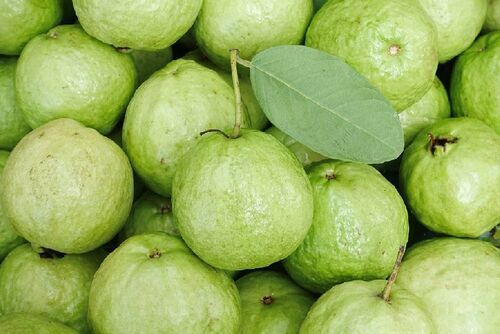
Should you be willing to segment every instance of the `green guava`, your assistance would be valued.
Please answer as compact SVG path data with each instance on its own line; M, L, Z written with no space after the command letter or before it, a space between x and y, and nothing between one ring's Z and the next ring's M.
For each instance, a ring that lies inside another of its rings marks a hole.
M126 47L141 50L151 51L164 49L175 43L193 25L202 4L202 0L116 0L112 1L94 0L73 0L73 4L80 23L89 34L106 43L119 47Z
M13 250L5 259L0 267L0 314L6 314L23 312L43 315L61 322L75 329L80 333L90 333L87 321L88 297L93 276L105 256L105 251L97 251L85 254L67 255L49 250L41 249L34 250L30 244L24 244Z
M372 281L353 281L341 284L334 287L320 297L310 310L300 329L300 334L320 334L324 333L353 334L362 334L366 333L377 334L406 334L437 333L430 315L421 300L409 292L397 285L393 285L390 296L390 300L386 301L380 296L387 281L381 280Z
M297 248L306 235L312 221L313 205L311 186L304 170L291 151L272 136L256 130L244 130L237 139L229 138L220 133L205 134L183 158L179 164L174 178L172 196L174 216L181 235L189 247L203 260L214 267L230 270L252 269L267 266L288 256Z
M7 55L19 55L26 44L34 37L49 30L60 22L63 16L63 7L62 0L4 0L0 2L0 54Z
M24 137L11 153L3 173L2 205L6 215L18 232L29 241L43 247L65 253L83 253L95 249L110 240L122 227L125 223L131 208L133 196L133 179L131 167L124 152L111 140L101 135L96 131L70 119L58 119L41 126Z
M480 121L472 118L449 118L437 122L420 133L403 154L400 172L400 185L407 204L417 219L432 231L460 237L478 237L495 226L500 220L500 205L494 205L500 197L500 161L500 135Z
M431 88L438 64L438 55L436 30L432 21L419 5L409 0L330 0L314 16L306 36L306 45L328 52L341 58L369 80L390 101L397 111L402 111L418 101Z
M436 76L431 87L425 95L421 99L411 106L399 113L399 119L404 133L405 145L408 146L419 132L439 120L450 117L450 104L446 90L437 76Z
M173 235L178 236L179 232L175 224L172 212L172 207L170 199L162 197L153 193L154 192L147 191L134 203L132 210L126 223L119 235L119 239L122 241L134 235L155 232L164 232Z
M298 284L309 290L322 293L330 289L333 285L348 281L380 279L386 278L392 270L400 245L405 245L408 239L408 214L403 200L394 186L389 182L373 167L359 163L335 161L330 160L312 166L308 173L313 190L314 202L314 216L312 225L305 239L295 252L290 255L284 262L285 269Z
M23 136L27 134L31 129L25 121L16 105L15 92L15 74L17 62L17 58L11 57L0 57L0 149L11 150Z
M250 3L246 0L204 0L202 7L194 26L194 33L199 48L216 64L220 67L226 69L230 69L229 50L236 48L240 50L240 56L245 59L250 60L259 52L274 46L302 44L307 27L313 14L313 0L254 0Z
M468 48L480 32L486 16L487 4L487 0L441 0L437 1L433 0L413 0L413 2L420 4L435 24L437 31L437 40L439 59L440 62L445 62L458 55Z
M136 172L151 190L165 197L170 197L172 180L179 160L196 142L202 131L213 128L226 128L232 126L234 119L235 102L233 88L216 72L191 60L180 59L170 63L162 69L158 71L139 87L129 105L125 117L123 128L123 140L124 148ZM248 119L245 112L243 119L243 126L247 127Z
M89 306L89 321L94 333L133 334L163 333L237 333L240 322L240 303L237 289L233 281L222 271L212 268L196 257L180 238L161 232L150 234L137 235L128 239L105 259L95 276L91 286Z
M489 243L484 241L453 238L437 238L421 242L413 246L406 254L400 270L398 281L399 286L408 290L421 299L424 305L430 312L431 317L437 328L437 333L457 334L468 333L497 333L500 326L500 318L498 312L500 297L500 250Z
M465 116L480 119L495 130L500 135L500 35L500 31L496 31L482 36L473 43L472 46L459 56L454 66L452 74L450 93L452 105L452 111L455 116Z
M17 314L12 314L0 316L0 332L7 334L78 334L77 331L57 321L39 315L22 313L15 313Z
M130 53L133 59L137 69L138 79L138 83L141 84L150 77L153 73L162 68L173 59L172 50L170 47L164 49L156 51L150 52L152 51L132 50Z
M239 334L254 334L265 333L270 334L274 333L279 334L293 334L297 333L304 318L315 299L311 294L299 287L284 274L272 271L255 271L244 276L235 282L240 294L242 311L242 319Z
M59 118L72 118L105 134L110 133L122 115L135 89L137 73L131 55L124 54L86 34L79 25L63 25L52 29L46 34L37 36L28 43L20 56L16 72L16 90L18 106L27 122L33 129L51 120Z
M493 31L500 30L500 1L496 0L488 0L488 4L485 21L483 25L483 31L488 32Z

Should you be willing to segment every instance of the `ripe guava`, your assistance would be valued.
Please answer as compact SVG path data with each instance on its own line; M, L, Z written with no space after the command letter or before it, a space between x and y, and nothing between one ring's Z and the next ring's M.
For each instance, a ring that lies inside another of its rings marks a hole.
M0 316L0 332L8 334L78 334L77 331L57 321L39 315L23 313L16 313L7 315Z

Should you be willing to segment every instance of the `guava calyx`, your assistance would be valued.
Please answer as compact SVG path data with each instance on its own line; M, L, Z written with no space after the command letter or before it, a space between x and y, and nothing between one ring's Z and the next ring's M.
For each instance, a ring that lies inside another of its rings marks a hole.
M442 147L442 151L446 153L446 145L449 144L453 144L457 142L458 138L457 137L449 136L435 136L431 133L428 134L429 142L428 148L432 155L435 155L435 153L438 147Z
M160 258L162 254L161 251L155 248L155 249L150 250L149 254L148 255L149 258L152 259L156 259Z
M264 305L268 305L272 304L274 300L272 295L264 295L260 300L260 302Z

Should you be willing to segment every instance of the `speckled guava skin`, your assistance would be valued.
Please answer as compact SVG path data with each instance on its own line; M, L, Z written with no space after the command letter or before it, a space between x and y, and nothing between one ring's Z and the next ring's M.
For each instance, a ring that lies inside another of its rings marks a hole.
M194 26L194 34L199 48L217 65L228 70L230 66L230 55L228 50L235 48L240 49L240 56L245 59L250 60L259 52L274 46L302 44L306 30L313 13L313 0L204 0L201 10Z
M161 232L150 234L137 235L128 239L105 259L95 276L91 289L89 307L89 321L95 334L111 333L116 334L198 333L237 333L240 322L240 304L238 292L232 279L222 271L212 268L194 255L180 238Z
M320 297L310 310L300 329L300 334L326 334L330 333L349 334L363 334L367 333L380 334L436 334L435 326L431 320L431 316L422 302L414 295L403 289L397 284L392 287L389 303L383 300L380 296L386 284L386 280L376 280L372 281L353 281L341 284L334 287Z
M123 140L124 148L136 172L144 181L148 188L167 198L171 195L172 180L176 170L179 159L195 144L202 131L213 128L230 128L234 122L234 114L235 106L233 88L216 72L191 60L180 59L170 63L165 67L157 72L138 88L127 109L123 127ZM246 113L243 118L243 126L247 127L247 118Z
M240 294L242 309L242 319L239 334L296 334L309 309L315 300L313 295L299 287L288 277L285 274L272 271L254 271L242 277L235 282Z
M500 135L500 31L496 31L482 36L473 43L472 46L459 56L453 68L451 84L450 89L451 93L452 111L455 116L465 116L480 119L495 130Z
M130 55L124 54L90 36L78 25L64 25L51 29L47 34L39 35L30 41L20 56L16 72L16 90L17 102L25 120L33 129L51 120L59 118L72 118L105 134L110 133L122 115L135 89L137 75L134 63Z
M59 321L75 329L80 333L90 333L87 321L88 297L91 283L94 274L106 253L101 250L85 254L66 255L34 250L30 244L24 244L13 250L5 259L0 267L0 314L7 314L23 312L43 315Z
M400 168L400 186L408 206L419 222L434 232L463 237L478 237L498 224L500 220L500 206L495 204L500 197L500 140L500 136L479 120L468 118L450 118L437 122L421 132L404 152ZM448 139L447 143L437 143L432 151L429 134L439 139Z
M419 100L430 89L438 65L437 34L433 23L421 7L410 0L333 0L327 2L315 15L308 29L306 37L306 45L335 55L343 59L376 86L398 111L404 110Z
M151 51L163 49L173 44L184 35L193 24L202 4L202 0L78 0L72 0L79 21L83 27L89 34L106 43L119 47L126 47L134 49Z
M78 334L77 331L59 322L39 315L24 313L17 313L0 316L0 333L17 334L34 334L32 333L41 334Z
M61 20L63 16L63 7L62 0L2 0L0 3L0 54L7 55L19 55L26 43L36 36L47 31L58 24Z
M0 57L0 149L11 150L24 135L28 133L31 129L25 121L16 105L15 90L15 74L17 62L17 58L13 57Z
M438 238L418 243L409 249L403 260L398 279L398 285L419 297L430 314L437 328L437 333L457 334L468 333L496 333L500 327L500 320L498 313L500 294L500 250L488 242L475 240L452 238Z
M136 66L138 77L138 83L141 84L146 80L156 71L164 67L168 63L172 60L173 56L172 52L172 48L169 47L164 49L156 51L152 51L132 50L130 53L133 59Z
M60 119L49 122L26 135L11 153L3 173L1 198L4 212L15 228L25 239L40 246L66 253L84 253L97 248L111 239L122 227L125 223L131 208L133 196L133 179L131 167L124 152L111 140L99 134L95 129L87 128L72 119Z
M483 31L488 32L493 31L500 30L500 1L498 0L488 0L488 4L485 21L483 27Z
M403 200L393 185L388 181L373 167L359 163L335 161L330 160L312 166L308 171L309 179L312 185L314 200L314 216L312 225L304 241L284 262L285 268L293 279L301 286L315 292L323 293L336 284L357 279L368 280L385 278L391 273L400 245L405 245L408 239L408 215Z
M304 238L312 222L313 204L311 185L302 167L293 154L273 136L256 130L243 130L240 137L232 140L219 133L205 134L180 162L173 183L173 210L178 229L186 243L201 259L217 268L232 270L252 269L267 266L288 256L297 248Z

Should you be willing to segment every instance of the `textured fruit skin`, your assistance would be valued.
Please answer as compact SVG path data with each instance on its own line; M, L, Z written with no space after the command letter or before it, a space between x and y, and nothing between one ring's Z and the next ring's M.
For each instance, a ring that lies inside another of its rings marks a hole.
M172 196L174 215L181 235L189 247L206 262L218 268L230 270L252 269L267 266L286 257L296 249L304 238L312 222L313 204L311 186L303 169L292 153L276 139L270 135L254 130L244 130L238 139L229 139L219 133L204 135L180 162L174 179Z
M242 317L241 326L239 330L239 334L258 334L260 333L293 334L297 333L304 318L315 299L311 294L299 287L285 275L281 273L270 271L256 271L242 277L235 282L240 294L242 309ZM264 304L263 297L272 297L272 302L269 304Z
M89 307L89 321L95 334L108 333L118 334L193 333L237 333L240 320L240 303L237 289L233 281L222 271L212 268L196 257L180 239L161 232L146 234L131 237L106 258L97 272L91 287ZM149 257L155 249L162 254L155 258Z
M455 116L465 116L480 119L495 130L500 135L500 31L495 31L481 37L474 42L472 46L459 56L453 68L451 84L451 92L452 110Z
M234 114L235 106L233 89L218 73L193 61L180 59L172 62L156 73L140 86L134 95L127 109L123 127L123 140L124 148L136 172L144 181L149 189L165 197L169 197L171 193L172 181L179 160L196 142L202 131L213 128L230 128L234 122ZM243 117L243 127L247 126L247 117Z
M408 206L419 221L432 231L460 237L478 237L495 226L500 220L500 206L494 204L500 197L500 136L482 122L471 118L452 118L439 121L421 132L404 152L400 169L400 186ZM436 137L458 138L455 143L448 143L444 146L437 146L434 156L429 148L429 133Z
M411 106L398 114L404 133L405 145L408 146L420 131L441 119L450 118L450 105L446 90L437 76L436 76L431 87L421 99Z
M304 241L284 262L285 269L298 284L312 291L323 293L336 284L357 279L369 280L386 278L392 270L400 246L405 245L408 239L408 214L403 200L393 185L388 181L373 167L359 163L335 161L330 160L312 166L308 172L309 179L312 185L314 200L314 216L312 225ZM334 179L328 179L329 172L334 174Z
M445 62L458 55L469 47L481 30L486 14L488 0L442 0L438 1L432 0L412 0L416 3L419 3L435 24L437 31L437 40L439 59L440 62Z
M30 244L24 244L12 251L5 259L0 268L0 314L8 314L22 312L43 315L61 322L75 329L80 333L89 333L89 328L87 322L88 297L91 283L94 274L105 255L104 250L85 254L67 255L61 258L42 258L41 254L35 252Z
M47 31L58 24L61 20L63 16L63 9L62 0L5 0L0 2L0 54L7 55L19 55L26 43L36 36Z
M500 251L491 244L484 241L453 238L439 238L425 241L415 245L405 255L398 278L398 285L410 291L421 299L437 328L437 333L461 334L466 333L496 333L500 327L500 319L497 315L500 296Z
M413 4L411 0L333 0L326 3L315 15L308 29L305 45L322 50L342 58L376 86L398 111L404 110L419 100L430 88L438 65L437 38L435 27L430 19L419 5Z
M122 150L111 140L101 135L96 131L69 119L59 119L48 123L25 136L11 153L4 170L3 177L2 205L8 218L19 233L29 241L43 247L66 253L85 253L98 247L111 239L123 226L129 214L133 197L133 179L131 166Z
M429 312L425 309L424 305L416 296L396 285L392 286L390 303L385 302L379 295L383 291L386 281L381 279L372 281L353 281L337 285L321 296L312 307L302 325L299 334L325 334L329 333L348 334L363 334L367 333L380 334L433 334L437 333L431 319Z
M151 51L163 49L173 44L184 35L193 24L202 4L202 0L78 0L72 0L79 21L83 27L89 34L106 43L119 47L126 47L134 49Z
M134 91L136 82L136 70L131 56L120 52L86 34L79 25L63 25L50 30L47 34L37 36L28 43L19 58L16 75L16 90L18 106L21 110L26 121L33 129L51 120L59 118L72 118L105 134L111 131L122 115Z
M500 30L500 1L496 0L488 0L488 7L487 9L485 21L483 27L483 31L488 32L498 30Z
M11 150L24 135L28 133L31 129L24 120L19 109L16 107L15 88L15 74L17 62L17 58L11 57L0 57L0 149Z
M146 80L156 71L164 67L168 63L172 60L173 56L171 47L152 52L148 51L136 50L131 50L131 55L133 59L136 66L138 77L138 83L141 84Z
M17 334L34 334L32 333L41 334L78 334L77 331L63 324L51 319L38 315L23 313L15 313L17 314L12 314L0 316L0 333Z
M240 50L240 56L244 59L251 60L258 52L274 46L302 44L306 30L313 13L313 0L204 0L200 13L194 25L194 33L199 48L216 64L222 68L229 69L230 62L228 49L236 48Z

